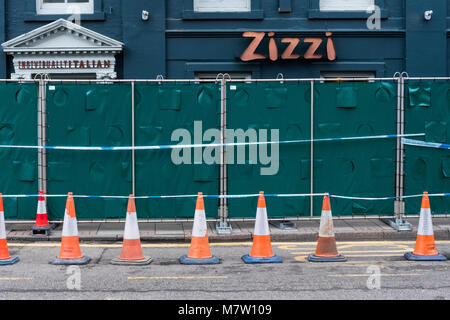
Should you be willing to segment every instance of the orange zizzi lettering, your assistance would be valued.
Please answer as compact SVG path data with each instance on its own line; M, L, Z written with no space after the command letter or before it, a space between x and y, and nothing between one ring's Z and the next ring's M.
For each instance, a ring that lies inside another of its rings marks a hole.
M262 32L245 32L242 37L253 37L254 39L247 48L242 55L241 58L242 61L249 61L261 59L265 59L267 58L263 55L254 53L263 39L266 33Z
M299 38L282 38L280 42L283 44L288 44L281 55L281 60L293 60L303 58L299 53L294 53L295 49L301 45L302 43L309 44L308 48L303 56L305 60L323 59L324 55L325 54L318 52L323 42L323 38L306 38L302 40ZM249 31L242 34L244 38L254 38L241 56L241 61L264 60L268 58L265 55L256 53L256 50L260 47L266 35L266 32L255 32ZM279 58L279 50L274 32L269 32L267 35L269 39L269 43L267 48L269 59L276 62ZM326 32L325 35L327 39L326 44L326 57L329 61L333 61L337 58L334 42L332 38L332 32Z

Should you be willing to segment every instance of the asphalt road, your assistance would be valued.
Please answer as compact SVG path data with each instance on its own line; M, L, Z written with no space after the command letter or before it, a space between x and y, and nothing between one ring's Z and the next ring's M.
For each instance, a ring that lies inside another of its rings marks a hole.
M340 253L347 256L348 262L338 263L313 263L306 261L306 255L313 252L317 243L272 243L274 252L285 260L280 264L246 265L239 257L250 252L251 243L211 243L212 252L222 260L218 265L187 266L179 264L178 258L187 253L189 244L144 244L144 253L153 258L152 264L145 266L118 266L109 264L111 260L119 255L122 244L82 244L82 252L92 258L92 262L87 266L73 267L48 265L48 261L59 253L59 243L8 243L11 254L18 255L21 260L18 264L0 267L0 299L140 299L165 300L214 299L249 300L310 299L318 300L329 299L450 299L450 262L411 262L404 259L402 254L413 249L414 241L404 242L342 242L338 244ZM450 258L450 241L437 241L439 252Z

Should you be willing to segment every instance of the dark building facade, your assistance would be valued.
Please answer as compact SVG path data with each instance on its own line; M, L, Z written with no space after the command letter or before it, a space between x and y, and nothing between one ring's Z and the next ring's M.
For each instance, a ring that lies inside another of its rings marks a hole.
M448 56L449 10L447 0L355 0L351 1L309 0L232 0L228 2L209 0L124 0L26 0L22 1L0 0L0 42L4 43L39 29L59 19L69 19L77 23L77 14L81 14L79 21L82 27L98 35L86 38L95 44L101 43L103 37L124 46L114 52L113 69L107 77L123 79L152 79L160 75L167 79L191 79L195 77L211 77L220 72L228 72L232 77L275 78L281 72L285 78L307 78L325 76L363 76L392 77L396 71L406 71L411 76L447 76L449 72ZM27 67L26 62L14 62L14 58L24 53L4 46L0 53L0 78L10 78L18 72L17 68L26 69L34 68L32 64ZM64 49L65 41L78 56L77 61L92 61L89 52L80 42L80 49L69 39L58 39L58 49ZM32 57L39 53L41 41L25 39L25 43L17 43L15 48L27 46L30 50L26 54ZM80 73L66 66L71 61L66 59L52 67L61 69L58 73L66 73L65 77L79 77ZM47 34L49 46L40 52L52 61L52 54L58 55L56 48L53 53L51 37ZM256 48L249 60L243 62L242 55L252 43ZM335 56L328 50L329 38L334 48ZM101 56L95 63L100 60L103 65L107 59ZM255 32L256 36L244 35L245 32ZM72 2L76 2L80 7L74 9ZM39 39L46 38L37 32Z

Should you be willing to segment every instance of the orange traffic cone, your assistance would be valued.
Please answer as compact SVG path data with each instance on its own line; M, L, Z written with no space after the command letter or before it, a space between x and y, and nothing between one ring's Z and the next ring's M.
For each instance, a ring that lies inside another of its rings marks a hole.
M121 253L119 257L111 261L112 264L127 265L147 265L151 263L152 259L148 257L144 257L140 239L140 234L139 230L135 202L134 195L130 195L129 198L126 218L124 234L123 239L123 244Z
M89 263L91 259L90 257L82 255L79 243L77 223L74 201L72 195L74 195L70 192L67 199L64 220L60 253L58 257L54 259L49 262L50 264L59 265L81 265Z
M46 200L44 196L44 192L41 190L38 198L38 202L36 218L36 223L32 227L33 234L47 234L50 229L52 229L54 225L50 225L48 221L47 212L47 207Z
M333 225L332 213L330 203L329 195L327 192L324 197L323 202L320 224L318 241L315 254L308 255L308 260L314 262L341 262L347 260L345 256L339 254L337 249Z
M219 263L219 259L216 256L212 255L209 244L205 210L203 198L203 194L199 191L197 199L194 220L190 249L188 255L180 256L180 263L185 264L215 264Z
M444 261L448 259L446 257L438 253L435 243L431 212L428 194L428 192L424 192L423 194L420 214L417 237L416 242L415 248L413 252L409 252L404 255L407 260L420 261Z
M257 207L256 218L253 239L253 245L250 254L242 256L242 260L246 263L281 263L282 259L273 253L271 243L269 226L268 222L266 205L265 201L264 192L261 191L259 195Z
M11 265L19 261L19 258L16 256L10 256L7 244L6 233L4 214L3 203L2 195L0 192L0 265Z

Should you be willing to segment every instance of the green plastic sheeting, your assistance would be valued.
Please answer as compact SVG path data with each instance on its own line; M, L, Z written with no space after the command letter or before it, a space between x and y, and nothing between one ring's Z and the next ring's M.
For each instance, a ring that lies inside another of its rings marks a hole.
M406 133L426 133L424 141L448 144L450 143L450 120L449 116L450 96L450 83L443 81L408 81L405 85L405 127ZM448 193L450 189L450 155L448 150L444 150L412 146L405 146L405 195L421 194L425 191L432 193ZM439 214L448 214L450 206L450 197L430 197L430 204L432 213ZM406 199L406 214L420 214L421 198Z
M136 146L143 146L155 145L198 144L202 144L202 135L209 129L220 129L220 84L168 83L136 83ZM136 150L136 195L194 195L200 192L207 194L219 194L219 165L205 163L202 154L207 150L187 148L175 150ZM149 199L137 200L138 209L144 217L154 219L194 218L196 198L179 198L177 199ZM213 198L205 198L206 217L216 218L218 214L218 200ZM172 134L178 129L186 135L184 141L177 137L172 138ZM200 123L201 127L198 134L194 135L194 122ZM172 159L178 157L186 157L182 164ZM217 141L206 141L203 143L221 143ZM194 137L201 140L194 142Z
M249 83L229 84L227 91L227 128L236 130L241 129L245 132L250 129L254 129L257 134L258 141L261 142L260 130L267 133L267 141L272 141L271 130L279 130L279 140L299 140L310 139L310 83L253 82ZM233 164L228 164L228 194L256 194L263 190L266 194L285 193L309 193L310 187L310 142L298 144L283 144L279 146L279 159L278 172L273 175L262 175L262 168L270 168L272 164L262 164L259 152L262 146L258 146L256 161L250 157L249 147L246 147L245 164L239 164L237 157L237 147L234 153ZM266 202L269 217L291 217L309 215L309 198L279 198L267 197ZM257 198L228 199L230 218L236 218L245 217L254 218L256 213ZM273 148L277 145L266 146L271 156L277 155Z
M337 82L315 83L315 90L314 139L341 137L357 137L396 134L397 104L397 82ZM328 193L332 194L371 198L391 196L395 196L395 179L396 139L384 139L380 140L369 140L330 142L316 142L314 146L314 193ZM332 214L336 216L393 215L393 200L381 201L352 200L331 198ZM322 198L315 198L314 205L314 216L320 216L322 204Z
M132 83L92 83L78 84L51 82L47 84L47 146L132 146ZM135 142L137 146L219 143L221 99L221 83L167 82L135 82ZM273 82L227 83L227 128L246 141L256 137L257 142L279 140L309 140L311 136L311 82ZM314 82L314 139L371 136L397 133L397 81L351 82ZM375 140L314 142L314 192L363 197L378 197L395 196L396 138ZM290 144L228 147L228 195L255 194L262 190L267 194L310 193L311 142ZM183 149L139 150L135 152L136 196L171 195L219 194L219 162L208 162L207 156L219 159L219 148L187 148ZM132 151L82 151L48 150L48 194L68 194L122 196L132 193ZM450 144L449 120L450 84L444 81L408 81L405 87L405 133L426 133L425 141ZM38 86L31 83L1 83L0 88L1 101L0 116L0 144L37 146L37 120ZM450 192L450 157L447 150L405 146L405 194L437 193ZM0 192L7 194L36 194L38 190L38 153L36 149L0 149L0 160L4 170L0 185ZM137 199L138 218L161 219L193 218L196 198L173 199ZM78 219L124 219L126 211L127 199L77 199L75 203ZM365 201L332 198L333 216L394 215L394 201ZM310 216L310 197L267 197L268 216L273 218L306 217ZM37 202L35 198L6 198L4 202L6 219L35 220ZM228 199L230 218L255 218L257 197ZM66 197L48 199L50 220L63 219ZM448 214L450 198L432 197L432 213ZM205 201L207 218L218 217L218 199L208 197ZM419 214L420 198L406 200L406 214ZM322 198L317 196L314 200L314 216L320 216Z
M47 121L48 125L47 134L48 140L46 145L59 146L131 146L131 83L107 84L64 84L50 83L47 87ZM131 151L82 151L48 150L48 194L66 194L70 192L80 195L127 195L132 192L131 175L132 170ZM78 199L74 201L78 219L88 219L125 218L127 199ZM48 212L50 220L64 218L65 198L48 198Z
M37 145L37 106L38 86L34 84L3 83L0 83L0 144L5 145ZM38 187L38 177L37 173L38 153L36 149L12 149L2 148L0 151L0 164L2 171L0 182L0 192L4 194L36 194ZM31 198L3 198L5 218L15 220L34 220L36 213L37 201Z
M378 82L370 83L358 82L328 83L315 83L314 98L314 139L383 135L396 133L397 86L395 82ZM395 195L395 139L336 142L314 142L314 193L326 193L366 197L382 197ZM299 140L310 139L310 83L261 82L257 83L231 84L228 90L228 128L279 129L279 140ZM264 167L260 163L243 165L235 164L228 166L229 179L228 184L230 194L247 194L262 191L269 194L310 193L310 143L280 145L280 162L278 174L270 176L261 175L260 168ZM393 201L358 201L332 198L333 215L393 215ZM310 197L282 198L267 197L268 216L275 218L305 216L310 216ZM257 198L251 199L229 199L229 217L255 217ZM314 202L314 216L321 216L322 197L315 197Z

